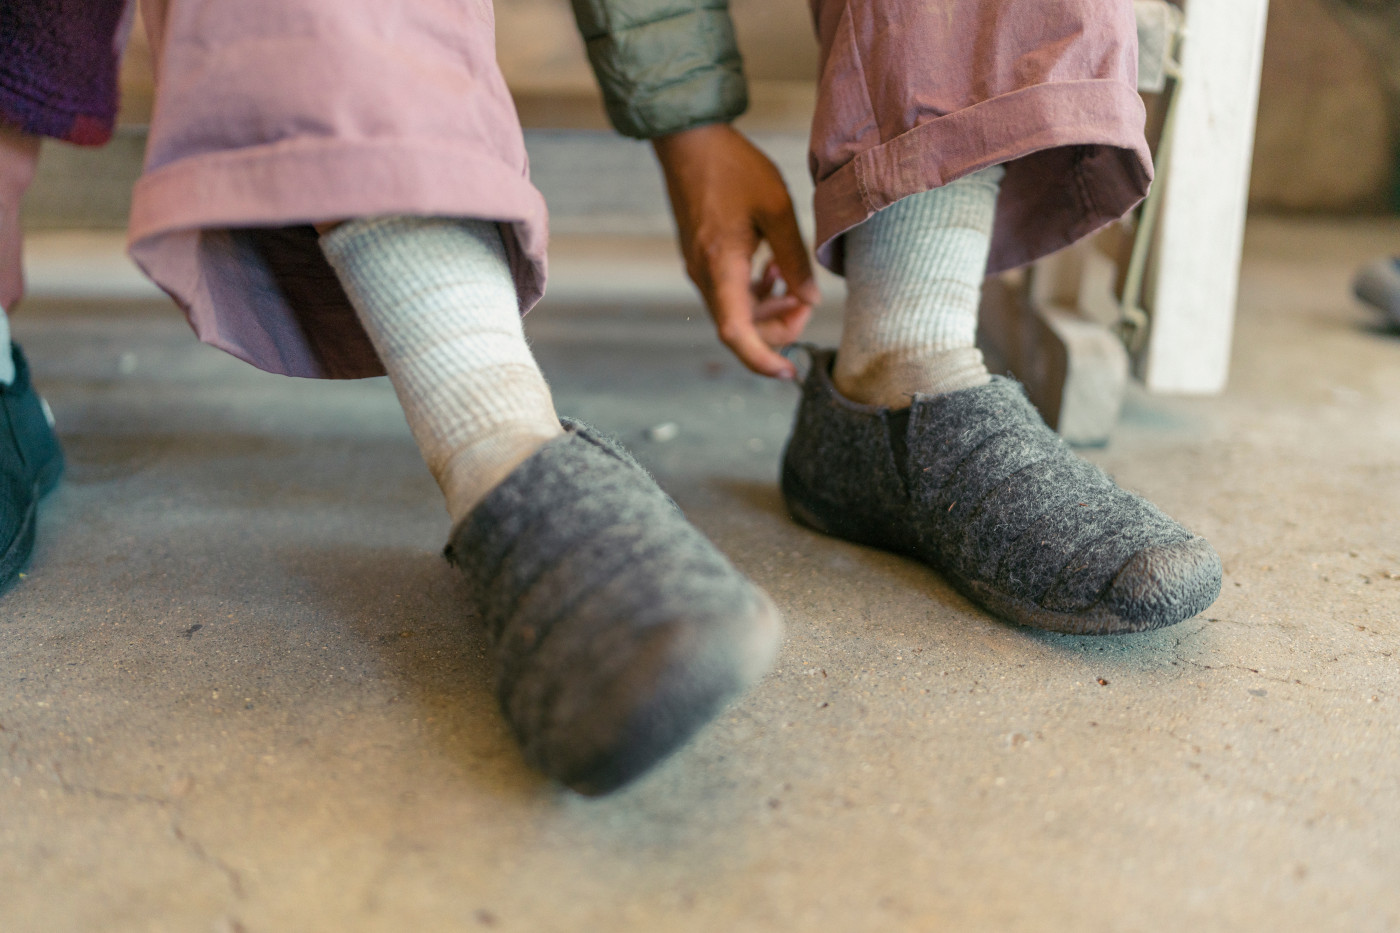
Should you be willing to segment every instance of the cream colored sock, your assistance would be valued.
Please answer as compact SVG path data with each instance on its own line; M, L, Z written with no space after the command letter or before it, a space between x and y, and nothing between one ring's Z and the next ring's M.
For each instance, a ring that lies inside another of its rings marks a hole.
M548 388L524 338L515 287L497 224L488 221L400 216L345 222L321 238L322 249L335 270L387 370L424 459L443 492L454 526L461 521L493 488L546 441L563 433Z
M841 341L832 376L837 388L851 400L894 408L908 407L915 393L932 395L985 384L990 378L975 342L982 281L985 275L997 197L1004 170L999 165L957 180L943 187L908 196L846 233L846 274L848 290Z

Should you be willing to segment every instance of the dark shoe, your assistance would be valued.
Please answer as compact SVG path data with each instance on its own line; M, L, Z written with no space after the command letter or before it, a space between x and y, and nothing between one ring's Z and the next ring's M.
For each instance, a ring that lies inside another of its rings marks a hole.
M41 401L32 386L26 361L18 346L11 345L16 377L10 386L0 386L0 593L12 585L28 562L33 550L39 500L57 485L63 469L62 453Z
M1223 571L1211 545L1166 517L1150 503L1117 487L1101 470L1078 457L1039 417L1017 382L997 377L987 385L932 397L916 396L910 408L897 411L858 404L841 397L830 379L833 352L814 351L793 434L784 457L782 489L794 518L821 532L916 557L937 569L964 595L998 617L1019 624L1074 634L1109 634L1147 630L1174 624L1201 612L1218 597Z
M455 529L445 555L469 580L492 646L499 701L530 765L583 794L605 794L638 777L675 750L767 670L776 654L782 632L778 612L766 595L746 579L687 521L674 503L624 450L586 426L566 421L567 434L549 442L516 469Z

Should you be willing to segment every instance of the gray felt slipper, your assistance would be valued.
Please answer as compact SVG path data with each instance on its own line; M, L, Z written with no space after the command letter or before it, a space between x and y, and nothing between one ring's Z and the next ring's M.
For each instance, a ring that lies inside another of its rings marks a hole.
M506 478L455 529L445 554L469 580L491 643L501 706L531 766L584 794L605 794L636 778L675 750L769 668L780 644L781 618L769 598L735 569L684 517L676 505L620 446L584 425L565 421L566 434L547 443Z
M913 556L936 568L967 597L1000 618L1019 624L1073 634L1110 634L1154 629L1180 622L1206 609L1219 595L1223 568L1213 548L1142 499L1119 488L1102 470L1079 458L1039 417L1018 383L997 376L987 385L936 396L915 396L911 407L897 411L858 404L843 398L830 380L833 352L812 350L812 364L783 464L782 489L791 513L801 522L825 533Z

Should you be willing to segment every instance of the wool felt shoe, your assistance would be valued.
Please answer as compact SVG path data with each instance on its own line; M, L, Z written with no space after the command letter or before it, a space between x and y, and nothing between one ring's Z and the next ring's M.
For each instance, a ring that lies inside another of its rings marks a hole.
M842 397L831 382L832 352L812 350L812 364L784 459L781 489L795 519L821 532L916 557L940 571L964 595L994 615L1014 623L1073 634L1110 634L1148 630L1174 624L1201 612L1219 596L1223 568L1213 548L1142 499L1119 488L1102 470L1078 457L1042 420L1017 382L996 376L989 384L935 396L916 395L908 410L859 405Z
M455 529L445 554L469 581L491 644L499 702L530 766L581 793L606 794L635 779L682 745L731 700L759 679L775 658L781 635L780 615L768 597L739 573L684 517L676 505L619 445L583 424L564 420L565 434L549 441L505 478Z
M39 397L32 386L26 360L16 344L11 349L16 376L9 386L0 386L0 593L12 585L32 556L39 500L57 485L64 465L62 452Z

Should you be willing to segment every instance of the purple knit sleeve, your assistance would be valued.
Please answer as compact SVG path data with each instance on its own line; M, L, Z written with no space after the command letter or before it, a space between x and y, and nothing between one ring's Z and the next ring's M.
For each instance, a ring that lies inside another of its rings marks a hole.
M116 114L118 93L117 81L120 47L126 32L127 0L3 0L0 4L0 121L32 134L48 136L83 145L98 145L110 139Z

